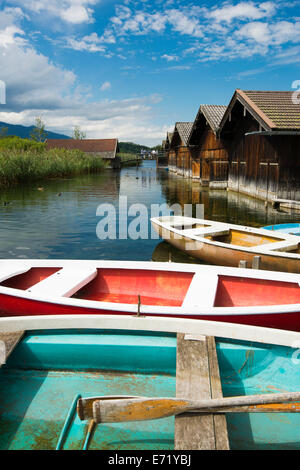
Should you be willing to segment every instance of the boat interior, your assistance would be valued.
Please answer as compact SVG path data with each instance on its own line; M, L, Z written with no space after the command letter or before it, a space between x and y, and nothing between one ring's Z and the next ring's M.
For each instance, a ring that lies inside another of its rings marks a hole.
M0 286L26 291L36 295L50 298L65 297L103 302L121 303L125 304L181 307L188 308L192 306L211 307L250 306L288 304L300 303L300 288L297 282L280 281L240 276L225 275L215 273L170 271L137 269L85 267L81 268L55 267L24 267L24 271L15 275L11 271L11 276L1 281L0 274Z
M121 423L102 423L91 432L88 421L81 421L76 412L76 405L79 397L112 396L176 397L176 354L178 349L176 335L171 333L104 330L43 330L27 331L0 370L0 450L7 450L144 450L173 450L175 442L175 416L155 420ZM293 359L294 348L218 339L216 345L223 397L277 392L281 390L298 390L298 380ZM250 416L246 413L229 413L226 418L231 449L272 450L300 449L299 413L257 413Z
M184 225L180 224L170 224L170 227L180 231L182 235L187 237L194 236L200 236L215 241L227 244L250 248L262 247L265 250L284 251L296 253L300 253L300 242L287 240L278 236L269 236L258 233L223 227L215 225L196 224L186 224Z

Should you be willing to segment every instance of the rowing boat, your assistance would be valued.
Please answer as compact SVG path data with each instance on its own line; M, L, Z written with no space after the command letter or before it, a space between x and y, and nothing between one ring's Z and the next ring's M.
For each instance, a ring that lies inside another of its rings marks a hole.
M0 318L0 333L28 328L23 337L0 370L0 450L11 450L173 450L176 442L174 416L149 421L119 422L104 422L92 428L87 421L81 419L77 411L79 401L101 396L105 400L145 397L176 397L177 366L176 362L177 340L176 330L185 332L185 339L190 343L198 333L219 335L215 338L223 397L243 397L247 403L247 396L266 396L267 400L271 394L281 392L282 396L299 391L299 352L299 333L270 330L265 328L215 324L192 320L149 318L118 317L115 325L115 317L93 317L93 326L83 318L47 317ZM230 450L300 449L300 414L291 412L293 405L274 413L236 412L226 414ZM247 337L250 341L240 340Z
M1 260L0 265L0 316L71 315L124 315L178 317L218 321L300 331L300 278L299 274L193 264L115 261L33 260Z
M151 219L152 226L162 238L179 249L184 251L190 255L209 263L234 267L239 266L240 261L246 262L248 267L252 266L254 257L259 256L259 269L300 273L300 245L299 238L295 235L275 231L270 234L269 230L194 218L175 216L165 216Z
M285 224L278 224L261 227L264 229L275 231L279 231L285 233L287 233L300 236L300 223L287 223Z

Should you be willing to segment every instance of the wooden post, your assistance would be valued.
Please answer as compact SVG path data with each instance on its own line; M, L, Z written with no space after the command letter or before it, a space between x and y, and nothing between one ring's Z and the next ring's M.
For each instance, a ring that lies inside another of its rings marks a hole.
M252 269L260 269L260 265L261 257L259 256L254 256L252 262Z

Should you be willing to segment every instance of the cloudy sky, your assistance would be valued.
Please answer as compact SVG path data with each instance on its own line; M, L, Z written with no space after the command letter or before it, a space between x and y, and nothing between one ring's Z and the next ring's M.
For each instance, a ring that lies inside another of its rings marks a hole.
M159 145L168 130L172 130L176 121L193 121L200 104L228 104L235 89L292 90L292 83L300 78L300 1L228 1L224 2L185 0L0 0L0 78L6 85L6 104L0 104L0 120L14 124L32 125L36 117L41 116L48 129L71 135L75 126L79 126L86 134L87 138L103 138L116 137L121 141L131 141L146 145Z

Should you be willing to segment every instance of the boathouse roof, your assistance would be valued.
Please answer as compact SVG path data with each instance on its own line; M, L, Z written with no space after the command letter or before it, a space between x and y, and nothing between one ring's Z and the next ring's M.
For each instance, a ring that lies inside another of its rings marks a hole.
M219 128L222 119L227 108L227 106L223 105L200 105L197 115L193 124L192 131L191 131L188 144L190 145L197 144L198 139L200 134L208 124L212 131L216 134Z
M234 94L222 119L220 126L221 131L227 121L231 119L231 113L237 102L241 103L244 107L258 122L263 131L300 131L300 106L299 99L295 99L295 92L291 91L259 91L243 90L237 89Z
M184 146L187 146L188 144L189 137L193 126L193 122L176 122L173 134L170 143L171 146L176 145L176 140L178 139L178 135L181 140Z
M47 149L62 148L66 149L71 150L77 149L87 153L99 154L100 158L106 158L111 159L116 157L116 154L119 150L118 139L84 139L80 140L74 139L47 139L46 143Z

